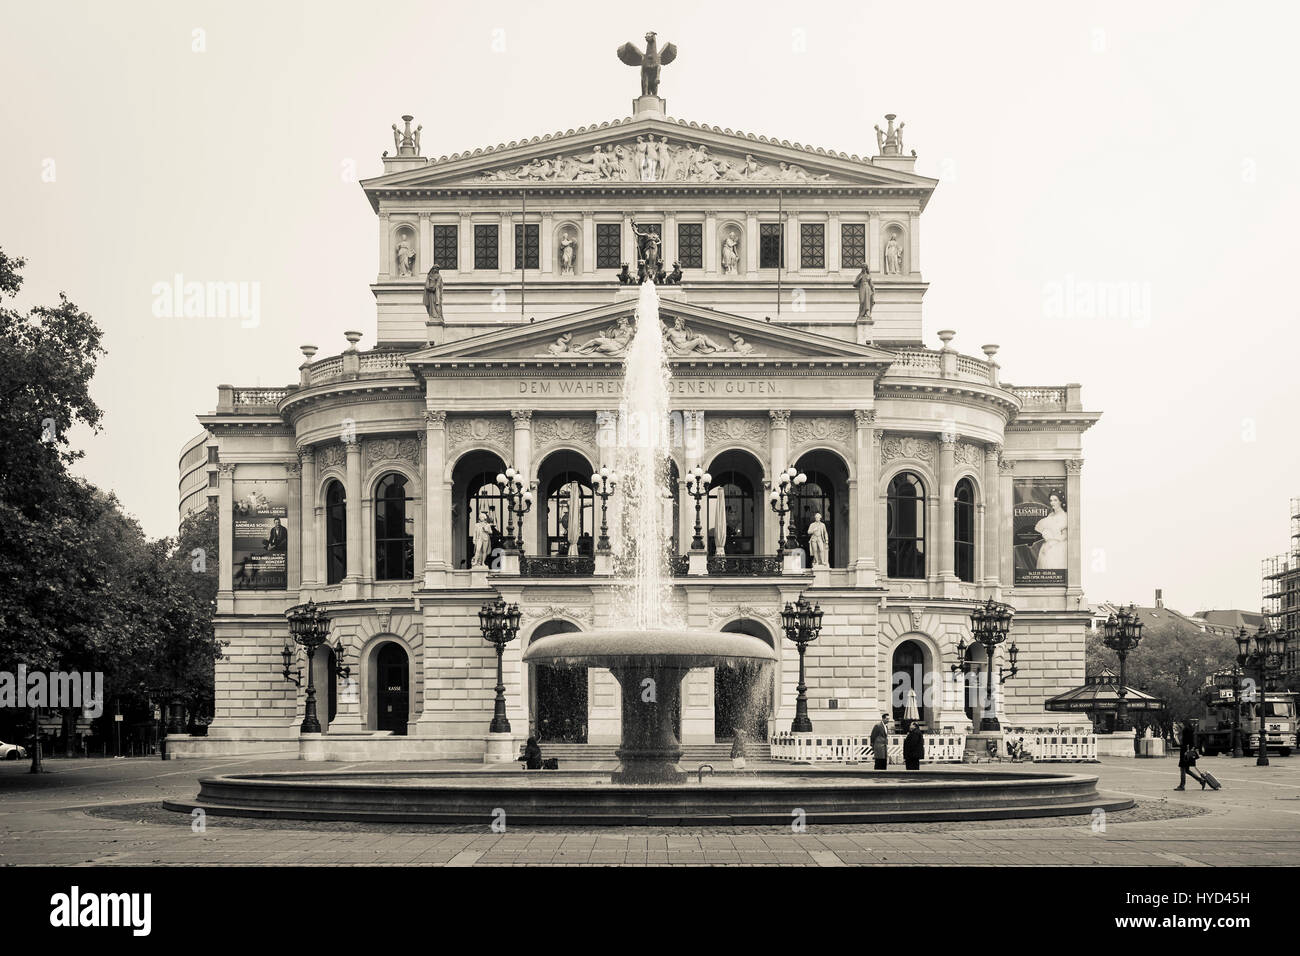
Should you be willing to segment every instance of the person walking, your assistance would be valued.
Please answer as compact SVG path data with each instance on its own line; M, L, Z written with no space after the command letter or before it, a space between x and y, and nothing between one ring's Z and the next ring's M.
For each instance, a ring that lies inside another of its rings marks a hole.
M903 742L903 753L906 770L918 770L925 751L924 736L919 721L913 721Z
M1201 790L1205 789L1207 785L1206 779L1197 773L1195 767L1199 755L1196 746L1196 736L1195 729L1191 722L1187 721L1183 724L1179 744L1179 759L1180 781L1175 790L1185 790L1186 777L1190 775L1201 784Z
M873 727L870 736L870 743L874 758L874 770L887 770L890 727L890 718L888 714L882 714L880 722Z

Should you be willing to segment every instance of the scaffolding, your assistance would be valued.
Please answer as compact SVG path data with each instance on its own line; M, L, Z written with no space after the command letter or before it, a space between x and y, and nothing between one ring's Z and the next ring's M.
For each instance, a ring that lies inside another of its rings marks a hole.
M1265 621L1274 634L1288 639L1290 648L1285 666L1293 670L1300 659L1300 498L1292 498L1290 502L1290 552L1263 559L1261 571L1261 608Z

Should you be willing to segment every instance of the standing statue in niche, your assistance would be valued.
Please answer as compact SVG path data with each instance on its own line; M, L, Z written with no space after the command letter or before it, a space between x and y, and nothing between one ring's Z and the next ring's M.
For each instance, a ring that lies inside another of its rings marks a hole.
M896 235L891 233L884 249L884 265L886 274L901 274L903 251Z
M723 241L721 256L721 266L723 274L736 274L738 270L739 257L738 252L738 237L735 231L729 231Z
M491 521L484 515L480 514L475 523L473 531L474 553L471 567L477 568L486 566L491 547L493 526Z
M809 545L810 555L813 567L829 567L828 531L820 513L816 513L806 529Z
M434 264L428 271L424 286L423 302L430 321L443 321L443 282L438 264Z
M617 50L618 58L625 64L640 68L641 96L658 96L658 87L660 75L660 67L672 63L677 55L677 49L673 43L665 44L661 51L656 44L656 32L646 32L645 39L647 46L644 55L636 45L630 42L621 45Z
M652 277L656 276L660 267L659 252L660 237L648 228L644 231L638 230L636 222L632 220L632 230L637 239L640 252L639 259L645 263L645 274Z
M571 276L575 275L576 241L572 235L566 233L562 237L560 243L560 275Z
M416 254L414 249L406 236L402 235L399 240L396 252L396 258L399 276L412 276Z
M854 281L854 287L858 290L859 300L859 310L857 318L861 321L870 319L874 300L874 289L868 266L864 262L858 275Z

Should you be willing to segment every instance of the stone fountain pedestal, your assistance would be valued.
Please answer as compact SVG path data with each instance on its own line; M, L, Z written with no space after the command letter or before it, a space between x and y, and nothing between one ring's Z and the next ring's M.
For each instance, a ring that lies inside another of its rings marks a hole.
M680 711L681 684L690 669L649 663L610 668L621 689L622 741L616 753L621 765L612 775L612 782L618 784L682 783L687 775L678 766L683 750L674 728L676 716Z

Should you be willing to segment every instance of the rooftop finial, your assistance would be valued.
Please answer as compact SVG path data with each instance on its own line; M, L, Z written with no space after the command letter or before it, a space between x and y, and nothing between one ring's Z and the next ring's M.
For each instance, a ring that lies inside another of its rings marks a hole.
M418 126L413 132L411 128L413 116L408 114L401 117L404 123L404 130L399 130L396 124L392 124L392 129L397 156L420 157L420 133L423 126Z
M671 64L675 59L678 50L673 43L665 44L661 49L656 46L656 33L647 31L645 38L647 46L644 53L633 43L629 42L622 45L617 49L617 55L622 62L628 65L640 68L641 90L641 100L652 97L658 100L658 87L661 66ZM659 111L662 112L662 102Z
M901 122L895 127L894 122L896 114L891 113L884 116L887 121L887 129L883 131L878 125L875 126L878 142L878 155L886 156L893 155L902 155L903 151L902 131L905 124Z

